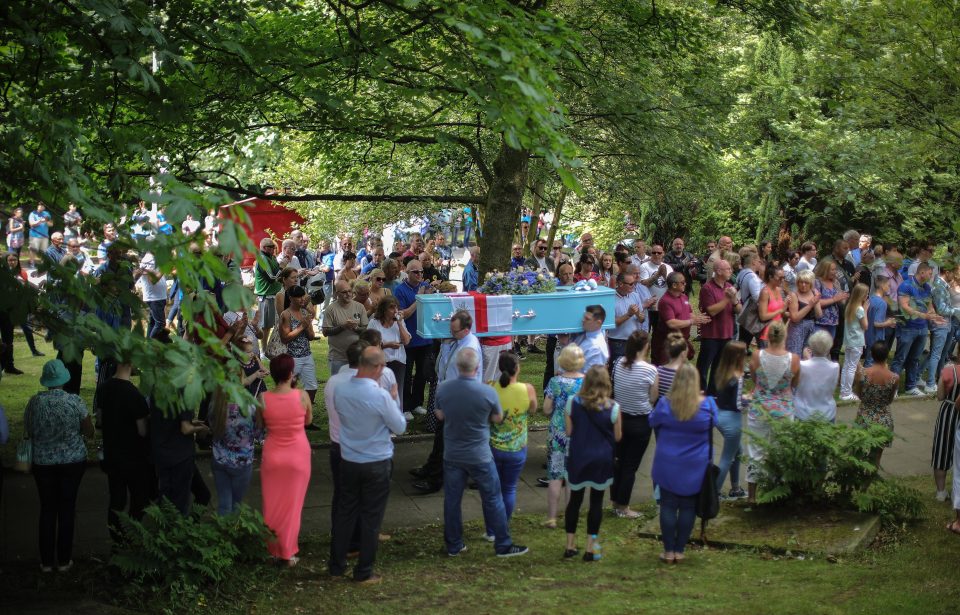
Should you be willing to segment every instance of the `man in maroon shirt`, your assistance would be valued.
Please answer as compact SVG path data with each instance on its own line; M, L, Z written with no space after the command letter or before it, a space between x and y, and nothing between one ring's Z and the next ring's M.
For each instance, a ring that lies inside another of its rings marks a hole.
M732 274L732 268L728 261L720 259L714 266L712 278L702 285L699 295L699 311L711 318L710 322L700 327L701 342L699 355L697 359L697 368L700 374L701 384L705 386L706 394L714 394L715 390L713 379L724 346L733 338L735 314L739 313L741 309L738 293L729 280Z
M688 351L688 358L693 359L693 348L689 341L691 325L701 325L711 322L711 317L704 315L698 315L694 316L688 299L684 292L686 282L683 274L679 272L672 272L667 278L667 291L659 301L658 308L660 316L653 334L653 361L655 365L661 365L668 362L665 350L665 342L668 334L672 331L678 331L687 339Z

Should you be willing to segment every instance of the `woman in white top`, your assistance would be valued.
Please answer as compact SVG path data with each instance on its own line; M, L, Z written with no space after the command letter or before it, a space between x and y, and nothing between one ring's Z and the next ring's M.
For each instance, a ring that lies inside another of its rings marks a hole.
M627 338L625 355L613 365L613 397L620 406L622 421L622 437L617 446L613 483L611 487L611 499L616 516L624 518L637 518L641 514L630 509L629 504L636 474L649 443L652 431L648 420L659 395L657 368L644 360L649 347L649 335L646 331L636 330Z
M382 347L387 363L387 367L395 374L398 390L403 391L406 357L404 345L410 341L411 337L405 326L404 321L398 318L398 301L391 295L383 298L377 305L373 315L368 324L368 328L381 332Z
M799 381L793 393L794 415L797 420L810 420L816 418L836 422L836 402L834 398L834 391L837 385L840 369L839 363L832 361L829 355L834 340L826 331L819 330L808 339L811 357L800 362L800 372Z

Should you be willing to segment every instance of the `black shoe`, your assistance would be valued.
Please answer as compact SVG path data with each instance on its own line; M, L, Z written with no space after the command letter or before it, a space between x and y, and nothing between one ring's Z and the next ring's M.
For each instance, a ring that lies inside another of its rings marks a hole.
M6 369L5 368L4 373L12 375L21 375L25 373L21 370L20 370L15 367L10 367Z
M413 487L419 490L425 494L433 493L442 490L442 483L425 480L413 482Z
M505 558L523 555L529 552L529 549L525 546L513 544L504 552L495 554L498 557Z
M41 357L46 356L44 353L37 350L33 350L31 354L35 357Z
M575 549L567 549L564 551L563 558L567 559L572 558L578 555L579 553L578 549L574 548Z
M537 485L540 487L548 487L550 482L548 478L546 477L538 477L537 480Z
M426 469L422 466L416 467L409 470L409 474L418 479L425 479L428 475Z
M527 352L530 354L544 354L544 351L540 349L536 346L532 344L527 346Z

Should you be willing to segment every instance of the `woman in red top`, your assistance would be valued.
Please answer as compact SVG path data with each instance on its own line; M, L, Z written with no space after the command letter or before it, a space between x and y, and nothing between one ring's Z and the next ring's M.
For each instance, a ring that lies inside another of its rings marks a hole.
M256 416L259 427L266 430L267 435L263 448L261 475L264 523L276 534L268 544L271 555L291 566L297 565L298 540L303 507L311 472L311 449L305 433L305 426L312 424L312 405L307 393L294 387L294 360L289 354L281 354L270 361L270 373L277 386L271 391L261 395L262 409Z
M767 344L769 326L773 322L783 322L786 309L782 288L784 276L784 271L772 265L766 267L763 277L765 285L760 293L757 306L759 318L762 322L766 323L758 338Z

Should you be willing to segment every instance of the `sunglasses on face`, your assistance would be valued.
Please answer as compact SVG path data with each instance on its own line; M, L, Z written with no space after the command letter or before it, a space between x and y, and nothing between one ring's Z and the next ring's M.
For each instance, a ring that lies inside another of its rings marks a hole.
M385 278L383 277L377 277L373 279L376 281L381 281L379 282L385 281Z
M649 254L654 255L661 255L665 253L661 251L660 251L654 251Z

